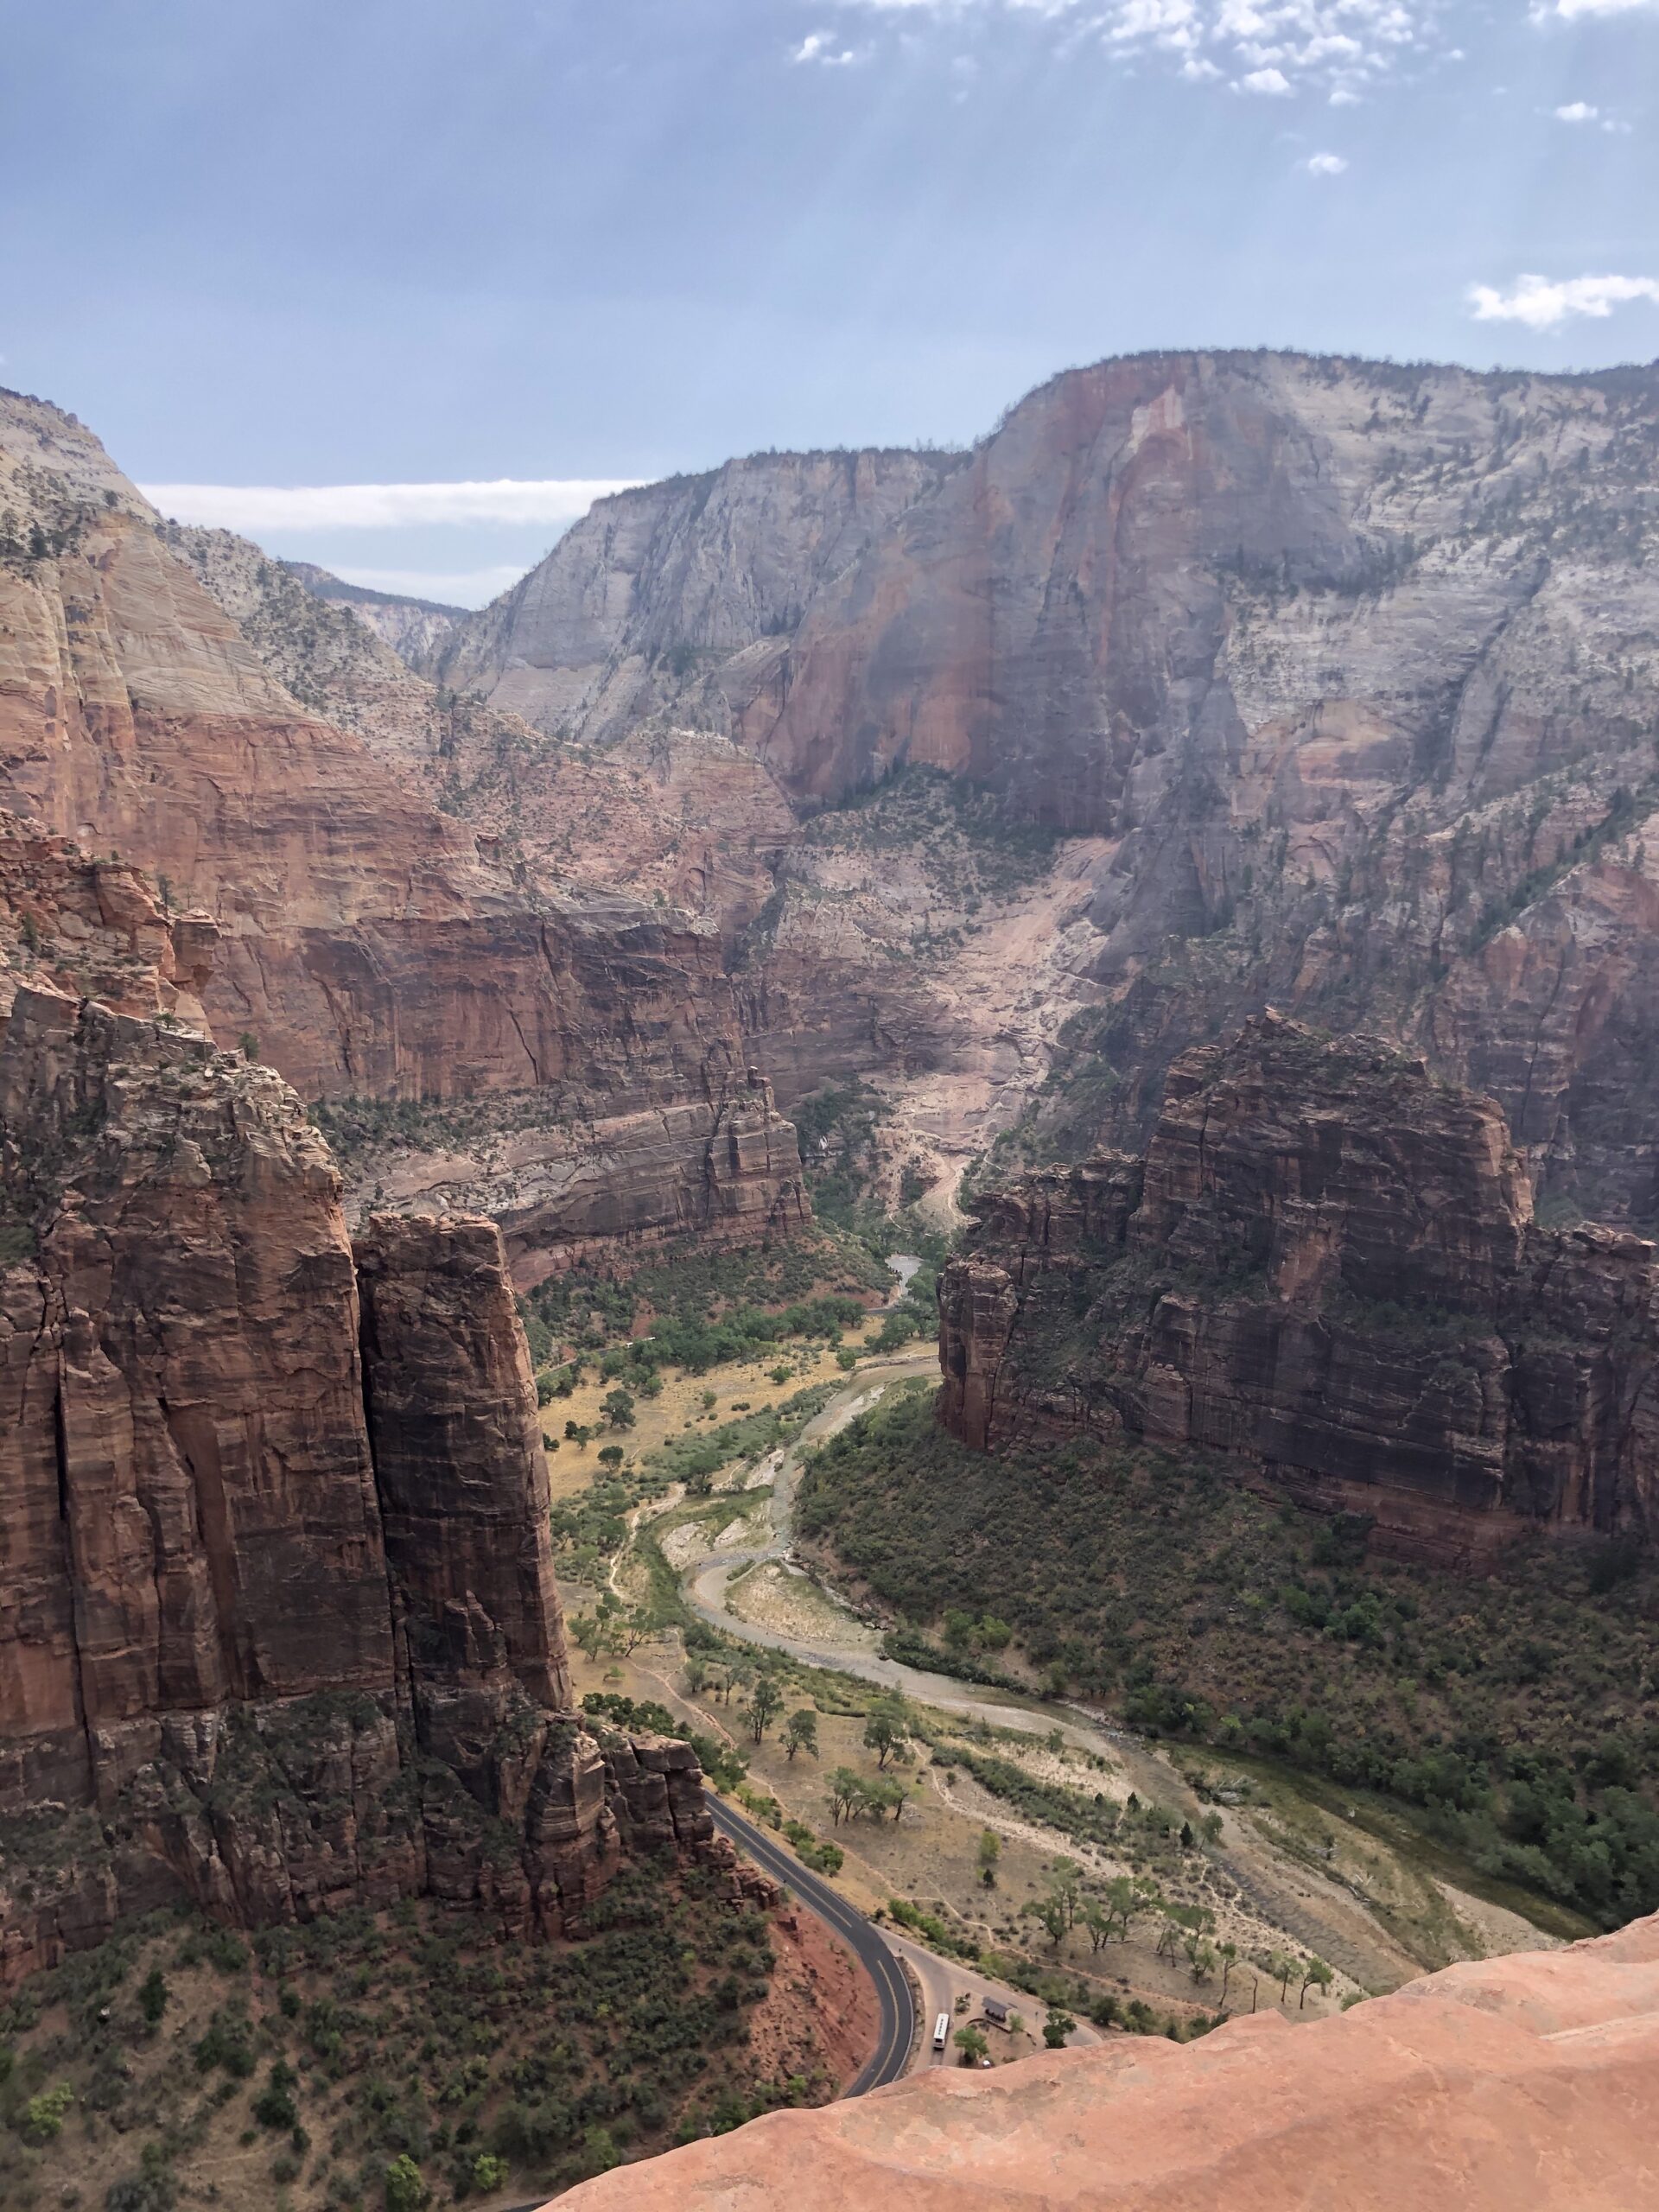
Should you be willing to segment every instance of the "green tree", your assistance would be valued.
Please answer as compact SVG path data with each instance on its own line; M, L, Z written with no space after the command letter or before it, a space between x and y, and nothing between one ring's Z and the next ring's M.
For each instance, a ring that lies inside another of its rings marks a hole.
M1335 1979L1332 1968L1320 1958L1314 1956L1306 1962L1303 1971L1299 2010L1305 2006L1306 1993L1310 1986L1317 1987L1322 1995L1328 1993Z
M420 2170L408 2152L403 2152L385 2170L384 2184L385 2212L421 2212L428 2201L428 2193Z
M577 1646L590 1660L596 1660L601 1649L607 1640L607 1625L603 1618L596 1613L582 1612L573 1617L569 1623L569 1635Z
M169 1998L168 1986L160 1966L153 1966L138 1990L138 2001L142 2017L151 2028L159 2024L165 2012Z
M757 1745L762 1742L767 1729L781 1711L784 1702L783 1693L773 1675L763 1671L756 1681L748 1700L748 1713L753 1739Z
M961 2056L960 2063L965 2066L976 2066L988 2056L988 2045L984 2033L975 2024L969 2023L956 2031L953 2041Z
M1195 1932L1187 1936L1183 1948L1194 1981L1203 1981L1212 1977L1218 1961L1218 1955L1216 1948L1207 1936Z
M910 1724L908 1709L901 1696L887 1694L878 1697L869 1707L862 1741L866 1748L877 1751L879 1768L885 1770L889 1758L904 1749L909 1741Z
M820 1756L817 1725L817 1713L810 1708L800 1708L791 1714L785 1724L782 1741L789 1759L792 1761L797 1753L804 1751L815 1758Z
M1021 1908L1021 1915L1036 1918L1043 1928L1052 1946L1057 1950L1063 1942L1070 1924L1063 1899L1052 1890L1044 1895L1027 1900Z
M299 2125L299 2116L292 2094L296 2078L291 2068L280 2057L272 2063L266 2084L252 2105L252 2115L262 2126L275 2130L291 2130Z
M1230 1940L1220 1943L1217 1948L1222 1968L1222 1984L1219 1998L1219 2005L1224 2008L1226 2003L1230 1974L1238 1959L1238 1946Z
M839 1825L842 1818L850 1818L855 1806L863 1795L864 1784L861 1777L852 1769L842 1766L833 1770L828 1779L829 1797L832 1813L832 1825Z
M1053 1862L1048 1875L1051 1889L1062 1905L1068 1930L1074 1925L1081 1901L1083 1870L1077 1863L1068 1859L1059 1859Z
M624 1387L619 1386L607 1392L601 1401L601 1408L610 1427L617 1430L633 1427L635 1420L636 1401L632 1392Z
M474 2188L483 2193L499 2189L507 2179L508 2169L505 2160L486 2151L478 2155L472 2170L472 2182Z
M995 1886L996 1878L995 1871L1001 1854L1001 1839L995 1830L986 1828L982 1830L977 1848L977 1858L982 1884L988 1888Z
M1043 2030L1045 2044L1048 2049L1056 2050L1065 2047L1068 2038L1077 2027L1076 2018L1064 2011L1051 2008L1046 2016Z
M597 1456L601 1464L613 1472L620 1467L625 1455L623 1447L615 1444L610 1444L601 1447Z

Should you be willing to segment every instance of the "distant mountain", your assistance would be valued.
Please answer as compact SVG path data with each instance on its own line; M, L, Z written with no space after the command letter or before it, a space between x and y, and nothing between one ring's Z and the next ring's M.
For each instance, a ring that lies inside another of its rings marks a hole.
M312 563L286 560L280 563L315 599L347 607L412 666L417 666L441 649L457 625L465 621L468 610L416 597L378 592L351 584Z
M1104 1121L1116 1141L1144 1138L1173 1056L1271 1002L1331 1027L1381 1027L1502 1103L1534 1175L1590 1211L1659 1225L1659 1109L1652 1109L1659 992L1659 366L1549 376L1245 352L1140 354L1065 372L1020 401L972 454L764 455L601 502L518 586L453 633L442 677L548 728L606 742L655 713L729 737L758 759L806 817L924 766L988 791L1005 814L1079 842L1066 967L1101 994L1042 1106L1048 1157L1084 1152ZM938 1049L876 1013L862 1029L890 1067L938 1066ZM777 990L754 990L757 1057L783 1070Z

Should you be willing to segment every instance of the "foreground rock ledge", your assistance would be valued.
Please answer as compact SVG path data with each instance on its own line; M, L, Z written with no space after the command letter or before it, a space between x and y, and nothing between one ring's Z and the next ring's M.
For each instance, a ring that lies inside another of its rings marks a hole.
M1134 2208L1134 2212L1277 2212L1313 2205L1358 2212L1491 2208L1499 2212L1630 2212L1659 2204L1659 1916L1573 1948L1453 1967L1344 2014L1300 2025L1272 2015L1237 2018L1192 2046L1122 2036L1103 2047L1035 2056L992 2073L938 2069L849 2104L777 2114L588 2183L560 2199L560 2212L956 2212L956 2208Z

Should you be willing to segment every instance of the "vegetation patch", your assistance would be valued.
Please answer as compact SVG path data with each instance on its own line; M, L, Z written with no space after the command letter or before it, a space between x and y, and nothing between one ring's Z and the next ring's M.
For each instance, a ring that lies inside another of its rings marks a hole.
M988 1457L966 1450L937 1427L924 1394L899 1392L823 1446L805 1473L798 1510L802 1534L832 1542L840 1557L914 1627L936 1624L950 1611L1002 1616L1056 1694L1076 1688L1107 1702L1141 1731L1252 1751L1411 1807L1430 1832L1483 1873L1555 1899L1607 1927L1659 1906L1659 1710L1651 1660L1659 1571L1645 1559L1519 1537L1498 1574L1481 1582L1368 1557L1369 1523L1351 1516L1330 1523L1262 1501L1204 1459L1081 1444Z
M718 1877L648 1864L626 1869L590 1914L591 1933L581 1942L504 1944L486 1917L407 1904L377 1917L361 1910L242 1937L159 1915L29 1982L0 2013L0 2207L10 2212L52 2202L112 2212L169 2212L184 2201L397 2212L512 2194L537 2200L628 2158L734 2126L757 2113L830 2094L827 2077L761 2078L748 2050L750 2016L766 1993L774 1961L765 1916L727 1904Z

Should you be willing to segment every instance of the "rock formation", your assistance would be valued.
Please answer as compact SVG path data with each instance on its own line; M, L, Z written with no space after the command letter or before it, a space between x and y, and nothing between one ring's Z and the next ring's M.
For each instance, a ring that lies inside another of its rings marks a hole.
M664 1233L740 1216L784 1228L804 1211L791 1131L751 1084L717 925L655 903L551 879L437 808L409 762L456 721L349 610L327 607L241 540L164 528L86 430L41 402L0 396L0 799L51 834L149 870L162 900L212 915L220 945L202 1001L218 1037L242 1040L308 1096L422 1101L500 1098L505 1119L536 1122L550 1160L563 1134L587 1234L602 1232L606 1211L588 1131L607 1130L603 1179L630 1233ZM761 1112L774 1180L762 1204L727 1202L722 1182L734 1114ZM557 1255L559 1174L550 1166L534 1234ZM642 1222L637 1192L661 1195L663 1214ZM648 1144L650 1164L630 1158L632 1135ZM308 700L362 725L348 730Z
M708 1853L712 1832L690 1749L655 1739L594 1741L571 1714L532 1383L497 1230L482 1220L374 1221L361 1243L362 1300L329 1152L281 1077L185 1032L23 982L0 1039L0 1983L106 1933L121 1913L183 1896L241 1922L306 1916L353 1900L378 1904L424 1891L491 1908L512 1929L554 1932L579 1922L625 1847Z
M1466 1559L1530 1521L1556 1529L1650 1534L1659 1523L1659 1253L1644 1239L1605 1226L1547 1229L1534 1220L1529 1181L1496 1103L1446 1084L1386 1045L1356 1038L1331 1042L1270 1014L1224 1046L1196 1048L1176 1062L1145 1159L1109 1156L1039 1173L976 1202L977 1225L941 1281L942 1418L955 1434L980 1448L1030 1429L1079 1432L1229 1453L1249 1475L1308 1503L1373 1515L1383 1542L1429 1557Z
M798 529L835 476L825 462L775 455L603 503L524 584L456 632L444 679L598 734L658 712L737 739L807 815L921 763L991 787L1014 821L1035 817L1068 836L1065 960L1015 921L950 913L916 944L880 921L889 880L916 855L883 854L823 891L785 850L777 897L745 945L744 1007L755 1057L791 1101L830 1059L881 1077L918 1140L955 1118L957 1160L986 1136L1019 1116L1061 1040L1022 1019L1020 1000L1063 989L1091 1022L1037 1107L1063 1141L1076 1067L1105 1063L1116 1139L1143 1142L1173 1057L1271 1002L1326 1025L1387 1032L1499 1100L1542 1190L1599 1216L1659 1224L1650 1049L1659 1013L1654 964L1659 580L1650 490L1659 462L1659 379L1649 367L1553 378L1263 353L1164 353L1070 371L1027 397L971 454L880 470L845 542ZM929 998L982 1004L952 939L973 925L996 938L1007 995L974 1046L941 1039ZM798 986L803 954L831 978L816 999Z
M935 2069L852 2103L778 2114L584 2183L557 2200L565 2212L1276 2212L1287 2204L1389 2212L1405 2203L1439 2212L1630 2212L1659 2195L1650 2117L1659 2087L1659 1918L1590 1942L1450 1967L1347 2012L1295 2025L1276 2014L1236 2018L1192 2045L1119 2035L1102 2047L1034 2056L993 2071Z
M435 658L457 624L466 620L466 608L352 584L314 563L289 559L280 563L313 596L326 604L346 607L410 666L425 658Z
M872 451L754 455L702 475L678 477L600 500L534 570L481 613L467 618L420 670L450 688L474 690L542 728L603 740L617 737L658 710L699 701L698 723L776 683L787 644L815 590L854 564L900 514L949 476L961 455Z

